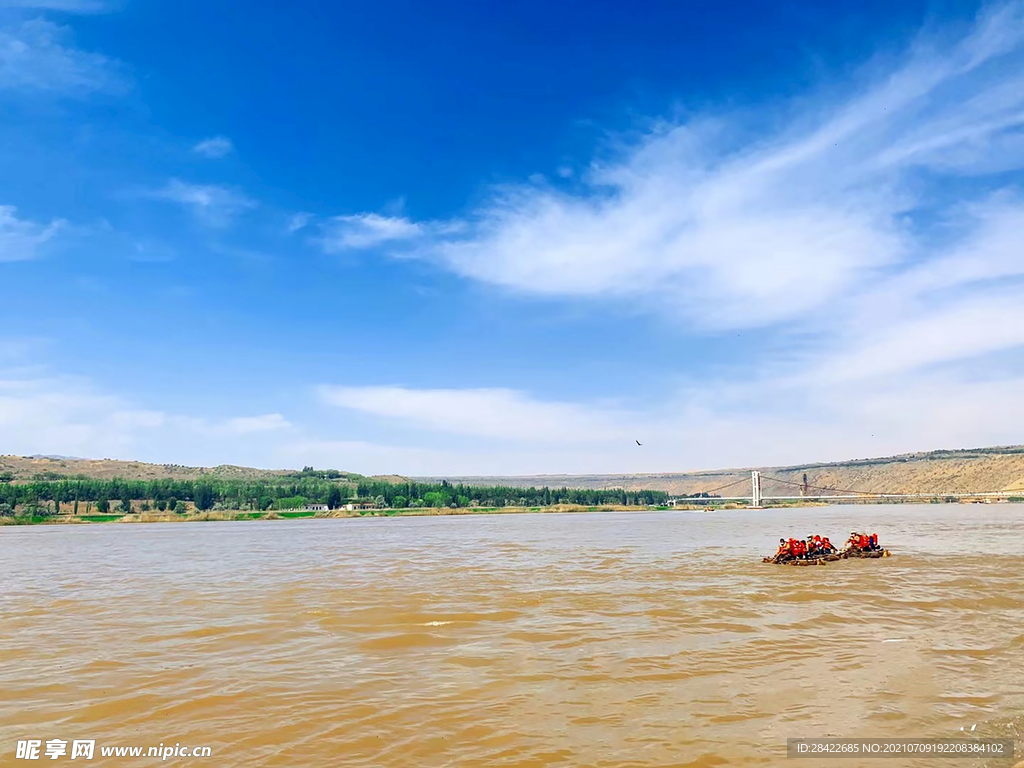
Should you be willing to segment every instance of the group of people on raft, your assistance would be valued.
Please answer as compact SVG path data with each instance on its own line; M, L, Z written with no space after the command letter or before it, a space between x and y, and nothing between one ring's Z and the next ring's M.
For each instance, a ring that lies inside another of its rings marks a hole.
M772 561L777 562L795 559L809 559L837 553L837 548L830 542L829 538L813 535L801 540L780 538L778 549ZM882 549L879 545L877 533L868 534L852 531L849 538L844 544L843 551L872 551Z

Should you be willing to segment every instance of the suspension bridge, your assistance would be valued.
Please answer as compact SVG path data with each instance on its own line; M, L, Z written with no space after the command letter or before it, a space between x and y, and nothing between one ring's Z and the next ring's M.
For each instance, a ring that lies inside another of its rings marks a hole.
M825 501L840 503L860 502L915 501L931 500L944 501L975 501L979 502L1004 501L1024 497L1024 490L1010 491L908 493L884 493L819 486L808 483L805 473L803 483L763 474L760 470L752 470L749 478L744 477L701 493L706 495L670 498L668 504L673 507L682 504L708 504L746 502L753 508L763 508L766 502ZM764 495L762 489L762 479L778 484L799 489L799 495ZM745 484L751 490L748 495L720 496L718 492L736 487Z

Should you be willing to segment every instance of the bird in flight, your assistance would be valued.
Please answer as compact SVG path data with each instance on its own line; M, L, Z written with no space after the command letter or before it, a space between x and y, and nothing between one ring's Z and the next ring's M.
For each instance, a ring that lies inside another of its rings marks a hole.
M642 445L637 439L636 442L639 447L640 446Z

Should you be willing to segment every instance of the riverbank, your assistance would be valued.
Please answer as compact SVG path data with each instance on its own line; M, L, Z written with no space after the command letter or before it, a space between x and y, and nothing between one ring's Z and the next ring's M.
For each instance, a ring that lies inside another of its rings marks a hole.
M275 520L302 519L411 517L434 516L492 515L536 513L574 513L620 511L640 512L645 511L668 510L665 506L643 506L609 505L590 506L576 505L552 505L541 507L511 506L507 507L447 508L416 508L349 511L342 509L330 511L295 510L256 512L245 510L219 510L215 511L176 513L153 511L128 514L80 515L21 516L0 518L0 525L50 525L73 524L136 523ZM688 509L703 509L695 506ZM741 508L736 505L728 508Z
M431 507L394 509L313 511L309 510L273 510L267 511L229 510L197 511L193 509L183 513L154 511L136 512L129 514L101 514L29 516L0 517L0 525L44 525L126 523L147 523L272 520L344 518L420 517L435 516L497 515L551 513L678 511L716 512L753 509L741 503L727 503L722 505L694 504L669 506L661 505L640 506L615 504L607 505L581 505L561 504L545 506L512 506L498 507L438 508ZM837 506L824 501L788 502L766 505L758 509L786 509ZM931 499L905 501L900 504L962 504L979 502L948 502ZM838 503L844 506L859 506L867 502L846 499Z

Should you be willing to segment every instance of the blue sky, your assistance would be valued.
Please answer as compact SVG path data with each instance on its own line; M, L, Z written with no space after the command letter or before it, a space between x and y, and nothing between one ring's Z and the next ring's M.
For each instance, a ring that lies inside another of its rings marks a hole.
M368 473L455 474L666 471L849 458L935 448L1024 442L1024 198L1024 3L691 3L296 3L129 0L0 0L0 452L123 458L172 463L334 467Z

